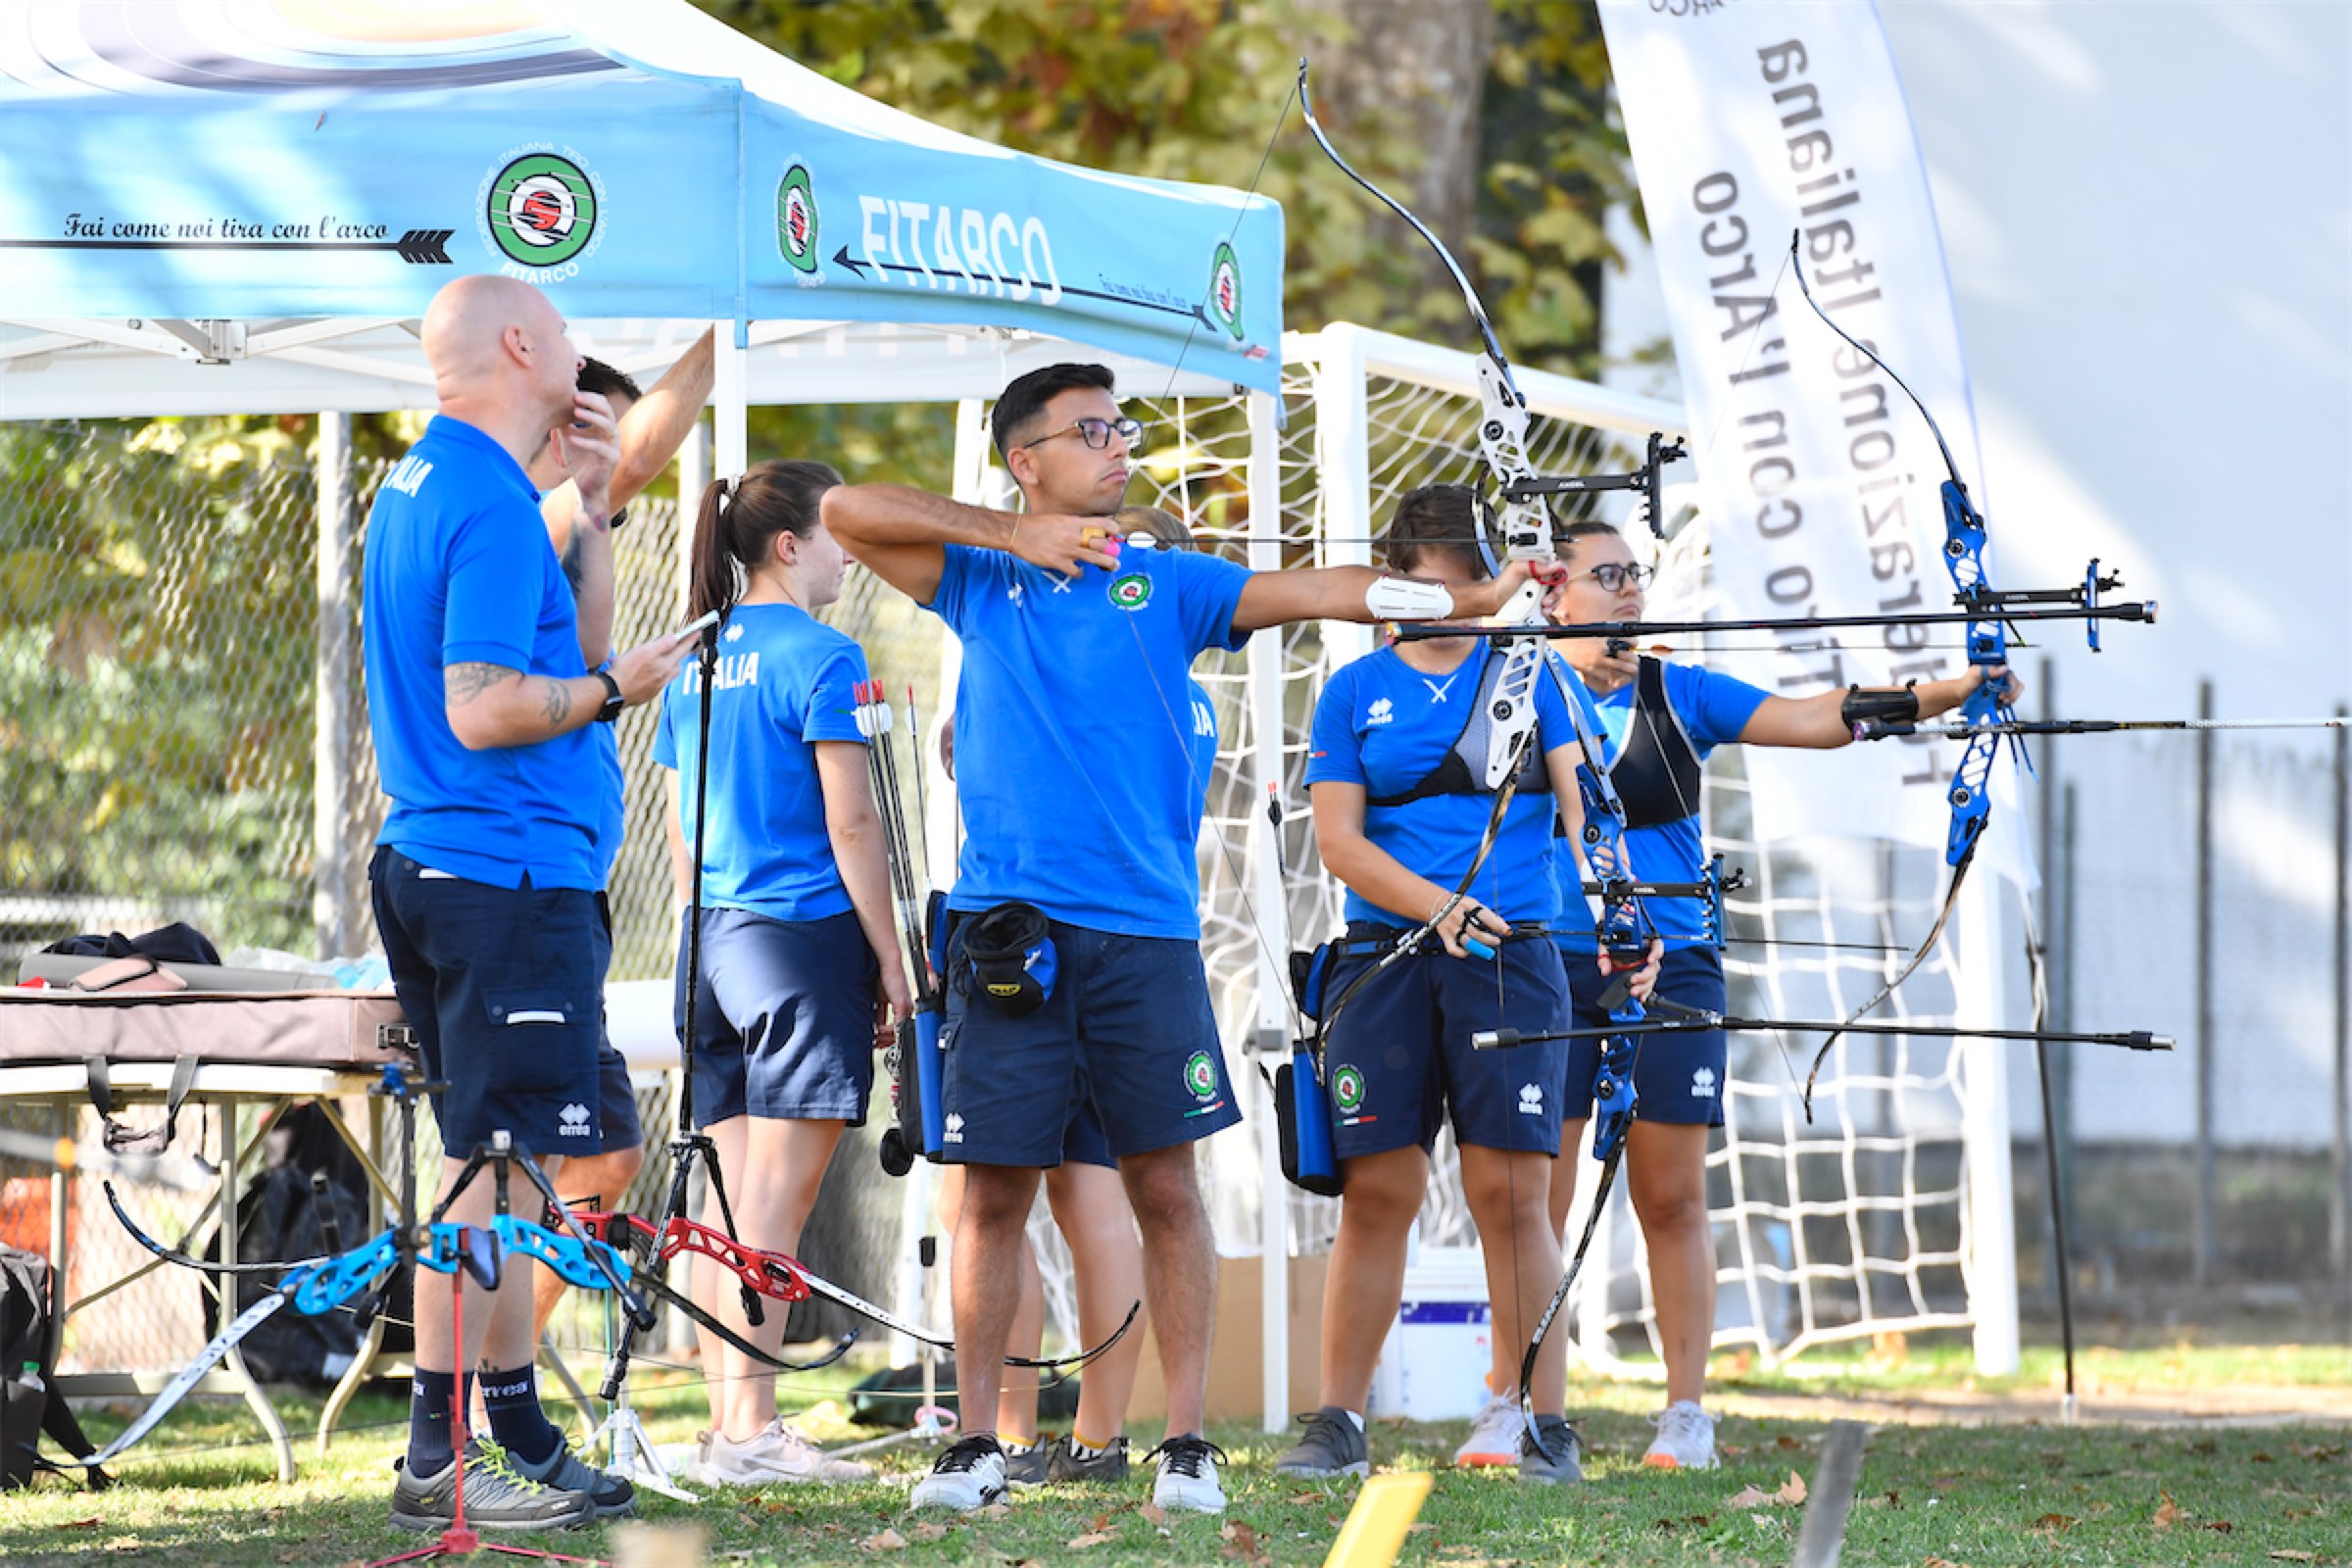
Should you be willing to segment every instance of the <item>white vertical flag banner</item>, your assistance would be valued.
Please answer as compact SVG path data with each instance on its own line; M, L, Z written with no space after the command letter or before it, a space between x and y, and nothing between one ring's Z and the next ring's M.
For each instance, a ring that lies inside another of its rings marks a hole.
M1711 533L1715 583L1726 617L1924 612L1952 609L1938 488L1946 473L1932 431L1887 374L1830 331L1804 303L1788 262L1792 233L1815 298L1839 325L1882 355L1935 413L1973 499L1984 509L1974 419L1940 237L1901 87L1876 8L1841 0L1706 5L1694 0L1601 0L1600 14L1667 303ZM1957 741L1912 739L1824 755L1762 749L1746 758L1760 838L1815 832L1878 837L1941 848L1950 822L1945 789L1960 753ZM1852 684L1885 685L1951 676L1964 668L1963 629L1957 625L1738 635L1723 666L1767 691L1795 698ZM2008 870L2018 835L1999 834Z

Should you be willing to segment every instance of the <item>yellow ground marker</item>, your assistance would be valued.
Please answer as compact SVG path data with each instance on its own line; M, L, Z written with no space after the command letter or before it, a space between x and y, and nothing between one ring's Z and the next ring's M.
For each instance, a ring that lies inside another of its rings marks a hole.
M1407 1472L1368 1478L1325 1559L1325 1568L1387 1568L1394 1562L1434 1483L1430 1472Z

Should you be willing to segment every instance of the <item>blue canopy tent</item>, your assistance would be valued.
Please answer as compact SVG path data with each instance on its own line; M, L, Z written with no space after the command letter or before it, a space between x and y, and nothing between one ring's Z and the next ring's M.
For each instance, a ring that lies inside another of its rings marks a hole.
M734 321L752 402L979 397L1067 339L1118 360L1183 372L1192 386L1278 387L1283 220L1275 203L1227 190L1108 174L1012 153L884 107L755 44L680 0L30 0L0 15L0 415L12 417L172 412L360 411L429 403L411 329L436 288L462 271L503 271L541 284L608 359L657 365L706 320Z

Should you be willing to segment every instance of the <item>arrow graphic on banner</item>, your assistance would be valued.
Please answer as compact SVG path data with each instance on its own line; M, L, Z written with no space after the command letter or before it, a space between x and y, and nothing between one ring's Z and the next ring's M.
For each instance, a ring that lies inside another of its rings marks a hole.
M193 251L376 252L391 252L410 265L453 265L447 247L455 229L416 228L405 231L397 240L371 241L97 239L0 239L0 249Z
M1097 291L1056 284L1060 294L1078 298L1099 300L1215 325L1198 306L1188 307L1145 301L1106 291ZM935 277L946 270L869 260L861 262L852 258L844 245L835 254L832 261L864 280L867 268L883 272L898 272ZM1029 286L1042 290L1047 286L1030 280ZM953 277L964 275L947 270L946 275Z

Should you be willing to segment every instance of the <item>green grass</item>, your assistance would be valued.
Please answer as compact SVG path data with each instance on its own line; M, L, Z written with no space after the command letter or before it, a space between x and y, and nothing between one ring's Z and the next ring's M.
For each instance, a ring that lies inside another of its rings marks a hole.
M2352 1563L2352 1465L2343 1425L2149 1428L2011 1423L1887 1425L1871 1434L1843 1560L1852 1565ZM1399 1561L1441 1565L1581 1562L1776 1563L1788 1561L1803 1509L1779 1500L1743 1506L1741 1492L1780 1493L1792 1474L1811 1480L1827 1420L1742 1415L1744 1397L1819 1391L1884 1396L1960 1382L1966 1361L1934 1346L1902 1355L1863 1353L1838 1378L1736 1372L1720 1385L1722 1471L1668 1475L1641 1468L1653 1388L1599 1384L1577 1392L1592 1485L1569 1493L1520 1487L1505 1475L1443 1474ZM1227 1448L1233 1505L1223 1520L1153 1516L1141 1473L1127 1488L1025 1494L993 1517L947 1523L907 1515L903 1482L928 1460L911 1446L883 1450L882 1463L901 1484L720 1494L697 1506L647 1496L645 1520L703 1527L712 1561L966 1563L1320 1563L1353 1496L1354 1484L1303 1485L1271 1474L1281 1441L1236 1425L1210 1434ZM120 1466L121 1488L95 1495L52 1478L30 1494L0 1497L0 1561L21 1568L99 1560L241 1565L354 1563L423 1544L385 1523L391 1461L405 1436L404 1402L388 1395L358 1401L326 1461L302 1448L303 1475L282 1489L241 1404L215 1399L182 1407ZM2174 1348L2093 1355L2108 1386L2208 1388L2227 1382L2344 1387L2352 1418L2344 1351ZM682 1441L701 1423L703 1394L679 1375L642 1372L633 1388L656 1441ZM1460 1425L1374 1425L1374 1457L1382 1468L1445 1470ZM611 1552L612 1533L593 1528L537 1543L584 1556ZM829 1399L847 1378L792 1379L788 1405ZM2045 1393L2055 1353L2034 1350L2013 1388ZM284 1399L291 1425L316 1421L318 1400ZM121 1415L92 1410L93 1437L120 1429ZM818 1406L820 1432L854 1435Z

